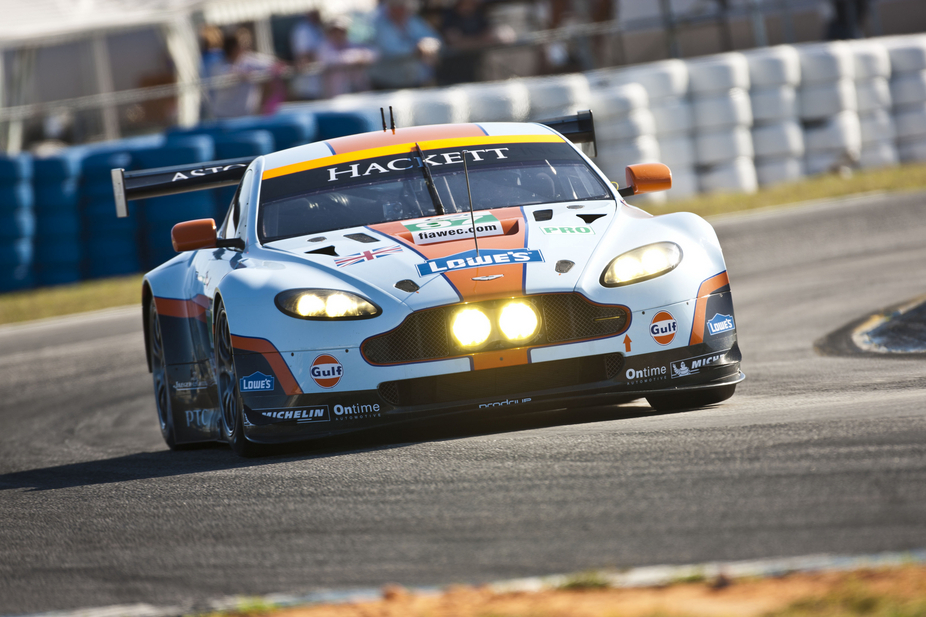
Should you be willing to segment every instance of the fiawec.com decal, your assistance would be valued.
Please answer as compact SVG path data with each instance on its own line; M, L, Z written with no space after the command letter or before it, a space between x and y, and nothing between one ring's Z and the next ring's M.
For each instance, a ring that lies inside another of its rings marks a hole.
M503 235L503 229L499 220L490 213L466 213L449 216L434 218L419 222L402 224L411 233L415 244L422 245L474 237L474 223L476 237Z
M471 250L446 257L429 260L416 266L420 276L424 277L428 275L493 265L507 265L532 262L544 262L541 251L528 249L503 250L499 249L480 249L478 256L476 250Z
M335 387L339 382L343 374L343 368L340 362L332 356L324 354L317 357L313 362L310 370L310 374L312 378L319 387L327 389Z
M649 330L652 337L657 344L664 346L669 344L673 341L678 328L677 320L667 311L659 311L653 318Z

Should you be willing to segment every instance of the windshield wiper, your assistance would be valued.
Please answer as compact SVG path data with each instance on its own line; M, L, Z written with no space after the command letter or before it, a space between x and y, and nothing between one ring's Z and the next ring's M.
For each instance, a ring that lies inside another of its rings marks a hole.
M416 142L416 147L418 155L424 169L428 188L435 210L438 215L443 215L445 211L438 192L434 183L430 168L429 168L419 144Z

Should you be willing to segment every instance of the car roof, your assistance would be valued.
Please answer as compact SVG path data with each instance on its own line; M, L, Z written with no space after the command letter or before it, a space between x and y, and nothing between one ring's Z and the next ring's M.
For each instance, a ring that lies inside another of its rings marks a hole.
M542 136L547 138L554 137L558 140L566 141L546 125L532 123L498 122L487 123L442 124L392 129L351 135L305 145L265 155L264 159L264 178L275 176L274 170L280 170L318 159L344 155L356 155L365 151L406 144L421 143L423 149L427 149L424 143L452 140L464 146L470 137L475 145L489 137L522 136Z

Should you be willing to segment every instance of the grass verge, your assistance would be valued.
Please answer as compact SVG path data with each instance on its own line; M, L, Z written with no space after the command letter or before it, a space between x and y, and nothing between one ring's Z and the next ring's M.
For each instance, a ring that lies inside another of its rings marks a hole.
M761 190L754 194L720 194L706 195L656 206L643 206L652 213L659 214L681 211L693 212L706 217L720 214L812 200L838 197L874 191L900 191L926 188L926 163L879 170L855 171L850 178L837 175L816 176L802 181ZM0 324L11 323L101 309L140 302L140 275L136 275L5 294L0 294Z

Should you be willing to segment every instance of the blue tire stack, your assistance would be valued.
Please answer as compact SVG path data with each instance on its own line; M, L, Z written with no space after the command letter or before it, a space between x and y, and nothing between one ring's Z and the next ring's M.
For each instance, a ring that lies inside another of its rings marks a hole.
M215 138L215 156L217 160L221 160L248 157L255 157L273 152L275 142L271 132L263 130L251 130L220 135ZM215 213L214 217L218 226L223 221L237 188L236 186L221 187L215 190Z
M322 141L338 137L371 131L377 128L371 125L367 117L359 113L351 112L334 112L322 111L314 114L318 129L315 141Z
M216 199L211 190L191 192L142 200L137 207L142 221L143 241L142 265L145 270L151 269L170 259L176 255L171 242L171 229L177 222L214 217ZM140 170L203 162L214 160L214 140L208 135L169 134L163 147L134 152L132 169Z
M115 168L130 169L132 155L124 151L102 151L87 156L82 163L81 201L83 230L82 241L83 267L85 278L99 278L129 274L139 271L140 265L137 236L139 217L131 205L128 218L116 218L114 193L111 178L111 170Z
M239 118L225 121L223 125L228 133L234 133L247 130L267 130L273 135L274 143L274 149L277 151L309 143L315 141L318 133L318 128L314 113L304 112L302 113L288 113L269 116L255 116Z
M59 153L51 157L36 159L34 163L34 187L36 206L36 245L38 249L35 256L36 282L42 286L76 282L81 278L81 225L79 187L83 149L73 148Z
M34 284L33 261L35 224L34 195L31 180L33 173L33 160L28 154L0 157L0 291L10 291L28 288Z

